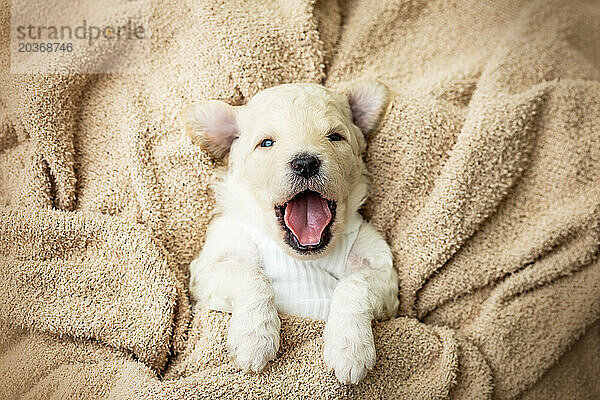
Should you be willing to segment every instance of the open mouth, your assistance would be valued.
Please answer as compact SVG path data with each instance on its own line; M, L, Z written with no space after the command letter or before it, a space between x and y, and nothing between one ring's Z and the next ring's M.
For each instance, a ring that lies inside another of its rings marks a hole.
M329 244L331 237L331 227L335 219L336 213L336 201L324 199L319 193L308 190L299 193L283 205L275 206L275 213L285 232L284 240L289 246L301 254L312 254L320 252Z

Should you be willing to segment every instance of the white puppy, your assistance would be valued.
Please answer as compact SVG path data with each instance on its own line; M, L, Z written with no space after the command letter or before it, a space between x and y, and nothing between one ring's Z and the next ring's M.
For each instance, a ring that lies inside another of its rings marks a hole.
M342 95L315 84L286 84L258 92L246 105L235 107L220 101L206 101L190 106L186 114L188 134L224 164L221 181L216 188L216 215L209 228L205 245L200 255L190 266L192 296L202 306L232 313L228 336L228 347L239 367L246 371L260 371L279 349L280 312L327 320L324 332L324 360L342 383L358 383L375 364L375 349L371 324L372 320L394 317L398 306L398 277L393 267L390 249L374 228L363 220L358 211L366 198L368 179L362 156L365 150L365 136L376 128L388 104L388 89L377 82L364 82L352 86Z

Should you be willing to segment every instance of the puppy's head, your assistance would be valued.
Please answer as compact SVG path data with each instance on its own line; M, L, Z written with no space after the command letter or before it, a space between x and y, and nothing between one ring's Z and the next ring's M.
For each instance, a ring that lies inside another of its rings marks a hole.
M207 101L191 105L186 112L187 132L198 143L227 166L222 185L218 191L218 205L224 212L234 212L235 217L253 224L276 240L290 255L301 258L313 258L326 252L336 242L348 219L365 201L367 189L366 171L362 158L365 147L365 136L377 127L388 103L388 89L378 82L361 82L350 87L343 93L337 93L316 84L287 84L264 90L256 94L246 105L235 107L220 101Z

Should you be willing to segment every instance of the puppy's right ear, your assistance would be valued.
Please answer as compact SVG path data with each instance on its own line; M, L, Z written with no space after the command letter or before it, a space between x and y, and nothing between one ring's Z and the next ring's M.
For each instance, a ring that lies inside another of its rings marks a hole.
M191 104L185 111L186 131L193 141L205 148L216 160L221 160L227 155L234 140L238 138L240 133L237 124L235 107L221 101L213 100Z

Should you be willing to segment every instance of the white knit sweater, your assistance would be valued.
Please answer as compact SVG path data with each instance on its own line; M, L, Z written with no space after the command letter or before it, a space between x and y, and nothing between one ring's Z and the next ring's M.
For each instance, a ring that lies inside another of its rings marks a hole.
M275 242L265 235L261 235L257 243L262 259L262 266L266 274L270 278L274 289L276 306L279 312L317 319L326 320L329 312L329 308L333 292L339 280L344 276L348 255L356 239L363 219L357 212L348 222L344 232L339 239L334 248L329 251L326 256L318 259L305 261L296 259L290 256L281 248L281 244Z

